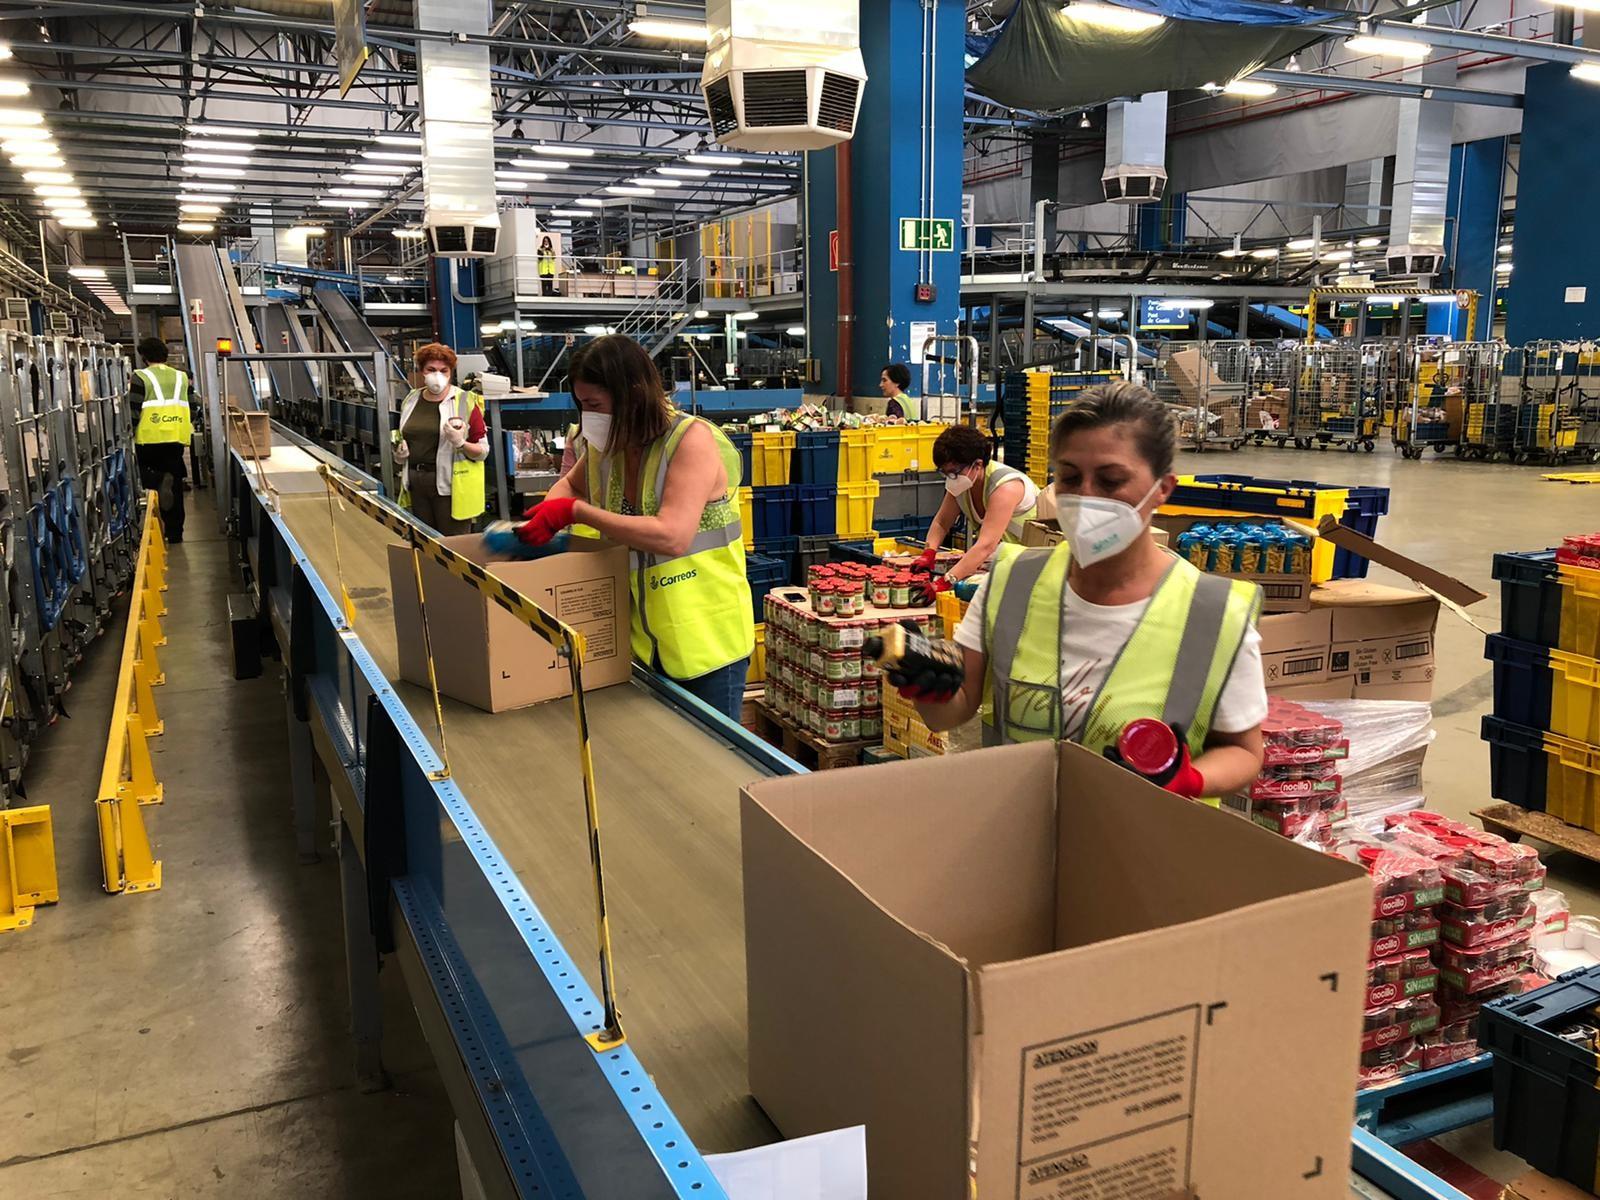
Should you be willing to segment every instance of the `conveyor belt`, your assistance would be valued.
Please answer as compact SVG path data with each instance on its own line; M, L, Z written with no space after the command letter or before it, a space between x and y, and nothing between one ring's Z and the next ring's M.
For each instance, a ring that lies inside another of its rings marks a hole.
M312 297L326 321L347 351L367 356L382 350L391 367L391 393L397 400L407 392L407 380L383 342L373 331L346 295L336 287L320 286L313 289ZM376 394L376 381L370 379L370 369L359 362L350 365L370 394Z
M623 1022L632 1043L698 1147L707 1153L771 1142L777 1134L749 1096L746 1065L745 978L738 817L739 789L762 772L635 684L589 693L589 711L600 792L610 917ZM446 699L446 734L456 780L592 986L596 986L593 897L571 709L563 700L495 716ZM386 550L394 535L353 509L336 512L339 556L356 611L356 632L389 679L398 680ZM281 492L282 518L330 587L338 580L328 505L310 454L279 445L267 474ZM396 689L424 732L434 730L431 700L425 690L397 682Z
M231 266L225 266L218 247L208 243L175 242L172 249L182 307L188 363L201 395L209 396L214 384L204 377L204 356L215 350L216 338L231 338L237 348L250 348L255 341ZM245 409L259 408L253 370L247 363L233 362L226 365L226 398ZM195 314L203 318L199 324L193 319Z
M311 353L293 307L286 303L277 302L262 306L257 315L263 348L270 353ZM275 397L279 402L295 405L319 403L319 393L310 362L281 361L266 364Z

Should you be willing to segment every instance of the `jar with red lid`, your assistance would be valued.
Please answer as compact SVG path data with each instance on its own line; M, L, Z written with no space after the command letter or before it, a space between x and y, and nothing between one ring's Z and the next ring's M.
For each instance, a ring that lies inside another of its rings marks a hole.
M875 572L870 582L872 606L882 608L892 607L892 591L888 572Z
M893 576L890 583L891 606L896 609L905 609L911 607L911 578L908 573L900 572Z
M813 605L816 612L821 615L828 616L834 615L838 612L839 592L839 586L830 581L818 582L813 594Z

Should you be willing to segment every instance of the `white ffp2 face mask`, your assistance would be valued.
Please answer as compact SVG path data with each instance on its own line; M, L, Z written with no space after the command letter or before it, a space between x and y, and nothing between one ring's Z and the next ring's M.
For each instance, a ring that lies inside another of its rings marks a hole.
M973 478L963 474L946 478L944 485L947 494L958 497L970 491L974 484Z
M605 454L609 448L613 418L611 414L585 411L580 416L580 432L587 444L600 454Z
M1143 534L1147 522L1141 511L1144 505L1159 489L1162 480L1158 479L1136 506L1111 498L1057 495L1057 522L1069 545L1072 558L1081 565L1086 566L1111 558L1127 549Z
M449 385L449 374L442 372L429 372L424 375L424 385L430 394L437 395L443 392Z

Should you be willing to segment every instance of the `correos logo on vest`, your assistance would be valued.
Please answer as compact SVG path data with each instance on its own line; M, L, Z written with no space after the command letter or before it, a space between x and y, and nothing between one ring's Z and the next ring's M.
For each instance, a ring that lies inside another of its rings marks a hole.
M685 572L675 575L662 577L658 579L652 578L650 586L652 591L659 587L663 588L696 578L698 574L697 568L693 568Z

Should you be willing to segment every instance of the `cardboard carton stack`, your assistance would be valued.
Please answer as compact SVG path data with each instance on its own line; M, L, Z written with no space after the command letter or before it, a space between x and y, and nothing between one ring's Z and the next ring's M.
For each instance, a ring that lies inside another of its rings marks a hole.
M1440 601L1428 594L1359 580L1340 580L1317 586L1311 591L1309 611L1265 616L1260 623L1263 659L1268 691L1294 700L1365 699L1431 701L1435 668L1435 635Z
M884 700L894 689L884 687L875 661L863 654L864 641L881 629L910 620L925 631L938 619L932 607L885 609L867 605L861 615L840 616L815 613L806 588L775 588L765 597L766 676L763 699L770 713L789 725L829 742L877 741L884 732Z
M1312 606L1312 538L1292 525L1271 517L1179 516L1157 514L1152 526L1166 534L1168 543L1177 554L1204 572L1254 582L1262 589L1265 613L1304 612Z

